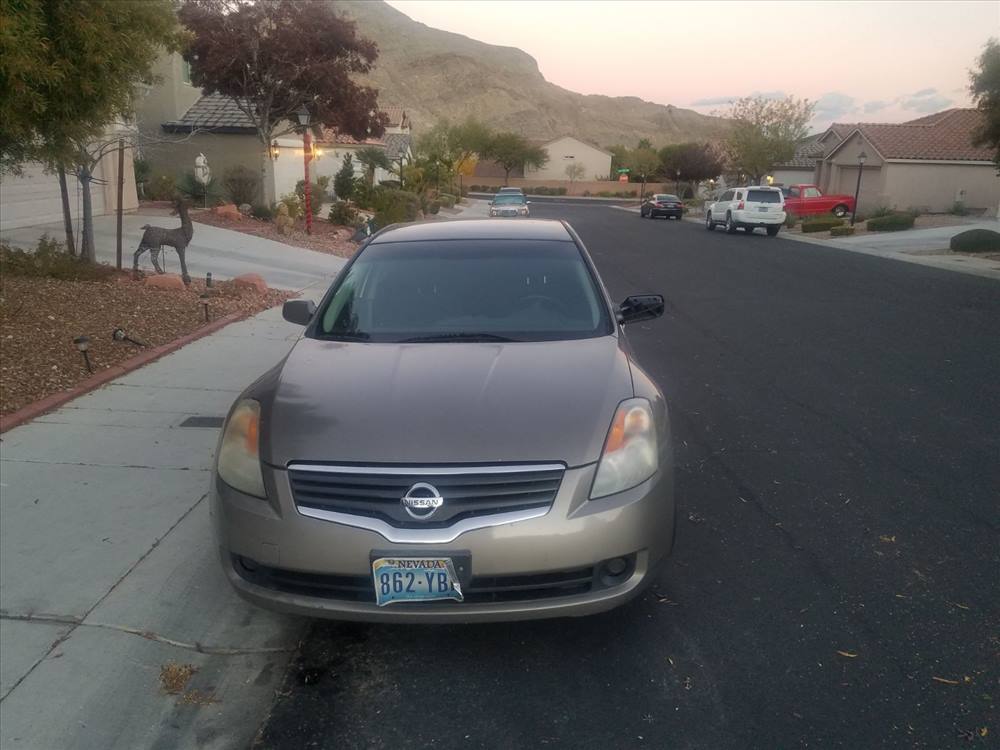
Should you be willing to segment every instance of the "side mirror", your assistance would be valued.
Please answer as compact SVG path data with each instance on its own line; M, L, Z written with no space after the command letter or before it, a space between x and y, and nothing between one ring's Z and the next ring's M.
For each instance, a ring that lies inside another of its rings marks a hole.
M526 205L530 205L531 203L531 201L526 200L525 203Z
M284 302L282 310L282 317L288 322L300 325L307 325L311 320L316 311L316 304L311 300L293 299Z
M627 297L618 307L616 313L617 321L622 325L657 318L664 314L664 300L662 295L636 295Z

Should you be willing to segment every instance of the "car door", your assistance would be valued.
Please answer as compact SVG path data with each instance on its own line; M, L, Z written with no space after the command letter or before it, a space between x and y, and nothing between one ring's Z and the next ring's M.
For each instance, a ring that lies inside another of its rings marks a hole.
M733 189L725 191L712 208L713 217L722 220L732 201L734 193Z
M834 205L832 200L823 196L819 189L813 186L803 188L803 196L810 207L810 213L825 213L829 212L833 209Z
M802 215L805 213L802 198L801 200L800 188L796 187L789 188L785 197L785 210L798 215Z

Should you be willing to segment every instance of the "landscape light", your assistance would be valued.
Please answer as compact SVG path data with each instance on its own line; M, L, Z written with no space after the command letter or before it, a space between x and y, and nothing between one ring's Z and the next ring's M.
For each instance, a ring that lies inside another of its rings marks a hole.
M88 371L92 373L93 369L90 361L88 352L90 345L90 338L84 335L73 338L73 342L82 355Z
M201 294L198 301L200 306L202 306L204 314L204 318L205 322L209 322L209 301L210 297L206 294Z
M147 345L140 341L134 339L128 336L124 329L118 327L113 330L112 337L113 341L126 341L138 346L144 347Z

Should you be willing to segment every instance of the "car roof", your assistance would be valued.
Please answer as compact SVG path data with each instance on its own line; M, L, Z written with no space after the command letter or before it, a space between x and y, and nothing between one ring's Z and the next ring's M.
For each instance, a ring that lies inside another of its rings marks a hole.
M518 187L501 187L499 192L523 192L522 188Z
M456 220L434 221L393 225L377 233L371 240L372 244L450 240L529 240L574 241L567 228L562 222L555 220L511 219L460 219Z

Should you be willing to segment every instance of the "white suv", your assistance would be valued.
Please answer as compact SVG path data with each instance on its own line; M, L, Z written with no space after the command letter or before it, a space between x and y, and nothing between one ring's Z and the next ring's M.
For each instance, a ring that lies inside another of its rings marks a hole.
M719 224L724 225L727 233L735 233L737 228L742 228L749 234L759 227L765 228L769 236L777 235L786 218L783 193L779 188L767 186L751 186L726 190L717 201L709 205L706 215L706 227L710 232Z

